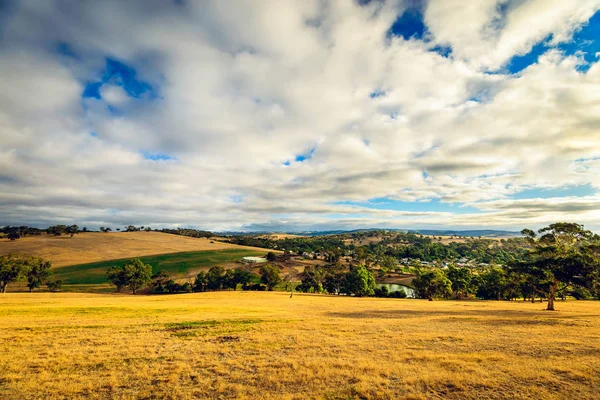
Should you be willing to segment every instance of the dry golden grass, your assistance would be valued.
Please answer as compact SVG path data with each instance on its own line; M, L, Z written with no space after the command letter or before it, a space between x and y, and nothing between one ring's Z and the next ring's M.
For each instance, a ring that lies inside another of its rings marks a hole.
M92 232L78 234L73 237L48 235L25 237L15 241L0 238L0 255L11 253L24 253L42 257L53 262L53 268L108 260L190 251L233 249L266 250L220 242L209 239L188 237L156 232L123 232L103 233Z
M180 399L198 398L295 399L303 398L444 399L597 399L600 387L600 302L560 302L558 312L543 312L543 305L519 302L445 302L297 295L290 299L288 293L224 292L166 296L135 296L67 294L6 294L0 298L0 398L12 399L31 398L157 398Z

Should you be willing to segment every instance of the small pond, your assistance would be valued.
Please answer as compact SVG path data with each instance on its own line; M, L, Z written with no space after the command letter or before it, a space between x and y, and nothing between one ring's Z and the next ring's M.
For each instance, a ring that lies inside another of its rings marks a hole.
M389 283L380 283L375 285L378 288L387 287L389 293L395 292L398 291L404 291L407 295L408 298L416 298L414 289L411 288L407 286L401 284Z

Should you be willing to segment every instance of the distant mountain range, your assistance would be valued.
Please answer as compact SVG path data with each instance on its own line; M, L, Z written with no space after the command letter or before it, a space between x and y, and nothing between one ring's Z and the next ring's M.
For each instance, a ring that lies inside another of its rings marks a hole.
M215 232L219 235L244 236L248 236L272 234L291 234L303 236L316 236L374 231L409 232L425 235L438 236L451 236L476 237L484 236L487 237L515 237L522 236L519 232L500 230L489 230L485 229L479 230L439 230L425 229L421 230L405 229L383 229L371 228L369 229L341 230L319 231L305 231L301 232L295 231L266 231L244 232L237 231Z

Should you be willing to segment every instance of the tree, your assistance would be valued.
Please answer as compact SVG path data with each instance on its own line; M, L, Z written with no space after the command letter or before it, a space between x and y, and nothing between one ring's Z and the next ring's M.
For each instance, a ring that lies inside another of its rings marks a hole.
M233 269L227 269L222 279L222 287L225 289L232 289L236 290L237 286L237 283L235 279L235 273Z
M452 291L452 283L440 269L437 268L424 271L418 271L417 276L412 282L412 284L420 298L425 298L431 301L435 298L449 296Z
M346 279L346 274L339 270L335 270L328 273L324 279L323 286L327 293L334 294L339 294L343 289L345 285Z
M197 274L193 286L193 291L196 292L203 292L207 290L207 283L206 274L203 270Z
M384 275L391 270L395 269L398 264L398 262L396 258L391 256L386 255L384 256L383 256L379 264L380 264L380 270L382 275Z
M61 290L62 286L62 280L57 280L55 281L48 281L47 284L48 289L52 292L56 292Z
M451 264L446 272L447 277L451 282L452 296L457 299L460 299L468 297L472 295L476 292L476 287L471 270L467 268L458 268Z
M27 257L16 254L10 254L6 255L0 256L0 293L5 293L8 284L17 281L26 276L29 266Z
M376 285L375 279L373 273L364 266L360 266L356 267L351 267L349 271L346 275L343 291L348 294L353 294L357 296L368 296L373 295Z
M264 265L260 268L261 278L261 282L266 285L268 290L272 291L277 284L281 282L280 269L274 265L268 264Z
M274 252L268 252L266 256L267 261L272 262L276 261L277 256L276 255Z
M12 231L7 234L7 238L12 241L19 239L21 236L20 232L18 231Z
M306 267L301 275L301 285L297 288L303 292L310 292L319 293L323 291L323 282L325 278L326 274L324 268L318 265L316 266L310 266Z
M54 225L56 226L51 226L45 231L49 234L52 234L56 236L59 236L67 232L67 226L65 225Z
M117 292L121 292L123 287L127 286L127 280L123 266L113 266L107 270L106 274L108 279L111 283L117 287Z
M168 274L162 271L159 271L151 277L151 282L150 284L152 293L168 293L169 282L172 282Z
M238 289L237 288L237 285L240 284L244 286L253 281L253 279L257 277L249 271L246 270L242 268L235 268L237 269L233 270L234 276L233 274L233 279L235 283L234 290Z
M478 277L478 286L476 294L478 298L489 300L496 300L509 299L508 292L508 283L509 277L507 273L504 269L497 267L493 267L481 273Z
M70 235L72 238L75 234L79 233L79 227L76 225L72 225L67 227L66 228L66 233Z
M600 282L600 264L598 254L600 254L600 237L587 230L580 224L563 222L552 224L539 230L539 237L530 229L522 230L532 248L522 261L513 262L511 268L515 271L529 275L535 278L546 291L548 299L547 310L555 310L555 300L558 292L570 286L591 287Z
M206 275L207 287L208 290L220 290L223 286L224 277L225 271L223 267L219 266L214 266L209 269Z
M29 267L27 273L27 279L28 283L27 286L31 293L35 288L39 288L42 284L50 275L51 261L45 261L39 257L32 257L29 261Z
M137 290L145 284L151 280L152 274L152 268L150 264L145 264L140 260L136 258L129 261L124 265L124 273L127 284L135 295Z

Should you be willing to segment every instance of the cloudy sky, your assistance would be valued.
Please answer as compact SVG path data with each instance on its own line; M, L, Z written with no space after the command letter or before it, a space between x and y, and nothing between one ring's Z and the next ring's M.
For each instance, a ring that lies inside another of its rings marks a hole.
M564 220L582 223L589 229L600 229L600 0L401 0L119 1L22 1L0 1L0 225L71 223L91 227L132 224L158 227L183 226L217 230L313 230L365 228L483 228L521 230Z

